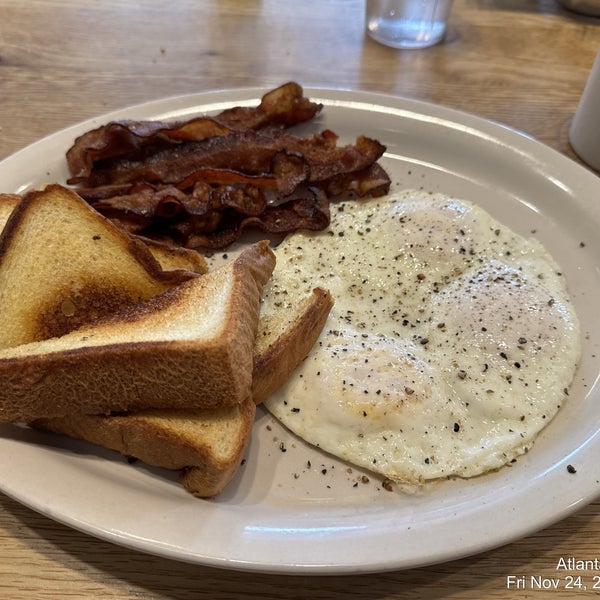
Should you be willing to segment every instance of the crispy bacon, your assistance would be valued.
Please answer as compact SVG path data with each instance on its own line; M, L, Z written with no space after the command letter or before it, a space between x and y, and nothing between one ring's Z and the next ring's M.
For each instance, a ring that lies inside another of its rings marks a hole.
M149 185L140 185L132 194L110 198L92 203L95 208L131 233L174 242L188 248L201 248L216 249L224 247L238 239L245 229L253 227L272 234L285 234L300 228L315 230L324 229L329 223L329 202L326 194L318 188L309 189L304 197L292 199L278 205L267 205L261 189L248 186L233 188L226 186L216 189L209 186L196 186L192 194L186 195L173 186L156 187Z
M349 173L369 167L383 155L385 147L377 141L360 135L354 144L336 146L337 135L327 130L305 139L285 132L270 134L252 131L236 132L226 135L169 147L142 158L122 158L103 161L90 174L82 183L87 186L103 186L141 181L171 183L180 182L200 169L226 169L261 176L272 173L274 166L279 173L293 173L295 185L280 176L278 187L284 196L291 193L299 183L304 181L312 183L323 181L341 173ZM282 166L287 158L288 167ZM298 172L305 176L299 178Z
M190 187L195 183L200 182L216 185L224 185L247 184L257 186L266 189L277 190L277 185L276 176L271 174L257 175L251 175L230 169L212 168L202 168L192 172L187 178L177 184L178 189L186 189Z
M327 195L333 198L343 195L352 194L360 198L369 196L374 197L382 196L388 193L390 186L390 178L386 171L378 163L374 163L364 169L348 173L344 173L336 175L327 180L323 184L323 188Z
M329 203L325 195L319 190L312 190L314 196L291 200L281 205L275 206L268 206L260 216L246 216L238 212L226 212L221 215L221 221L218 228L211 232L204 232L196 226L194 219L186 220L172 226L167 238L176 240L178 235L185 241L182 245L191 248L216 250L228 246L239 238L245 230L251 228L258 229L268 234L285 234L298 229L319 230L324 229L330 222Z
M155 186L148 184L136 185L129 194L104 199L91 203L98 211L105 212L131 214L149 219L174 219L182 215L186 216L203 217L212 213L220 213L229 208L245 215L257 216L263 213L267 205L265 194L259 187L247 185L238 187L228 186L214 187L200 182L195 184L189 193L183 192L174 186Z
M146 121L123 120L112 122L85 133L77 138L74 144L67 152L67 161L72 178L70 183L81 182L88 177L96 162L110 158L142 153L147 154L170 145L185 142L196 141L229 134L234 131L253 130L272 126L289 127L310 120L322 109L322 105L315 103L304 97L302 87L294 82L289 82L267 93L263 96L259 105L255 107L234 107L223 111L215 117L202 116L182 122Z
M251 228L270 234L285 234L299 229L322 230L329 224L329 203L331 199L351 195L361 197L382 195L389 191L390 177L377 162L386 149L380 142L360 134L352 144L338 145L338 135L327 129L307 137L298 137L285 128L313 117L321 110L321 105L305 99L300 85L289 83L264 95L258 107L233 107L214 117L201 117L182 123L124 121L111 123L81 136L67 154L73 177L68 181L79 186L77 191L96 209L132 233L174 242L190 248L218 249L227 246Z

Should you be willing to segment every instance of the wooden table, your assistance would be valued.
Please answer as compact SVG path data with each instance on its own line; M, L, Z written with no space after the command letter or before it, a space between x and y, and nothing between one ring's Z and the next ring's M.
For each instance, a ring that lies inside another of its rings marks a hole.
M510 125L573 157L567 138L569 125L600 43L600 20L566 12L552 0L456 0L446 42L422 51L395 51L364 38L363 0L193 0L135 2L128 0L0 0L0 159L61 128L119 107L168 96L232 87L275 86L292 78L307 87L336 87L377 91L439 103ZM247 574L177 563L114 546L69 529L0 495L0 596L11 599L103 596L113 598L351 598L372 599L431 598L545 598L531 589L509 588L509 577L557 577L556 562L561 558L596 559L600 554L600 500L553 526L510 545L474 557L435 566L385 574L323 578ZM592 595L592 590L573 592L562 589L547 596L558 599ZM586 571L589 585L600 572Z

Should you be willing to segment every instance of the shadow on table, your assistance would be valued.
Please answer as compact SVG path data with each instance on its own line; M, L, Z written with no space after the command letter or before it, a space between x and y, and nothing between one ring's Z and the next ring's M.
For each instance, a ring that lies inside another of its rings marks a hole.
M490 9L532 13L560 14L572 19L585 21L588 24L596 24L600 25L600 18L576 12L568 9L563 6L556 0L479 0L478 4L483 9L490 10Z

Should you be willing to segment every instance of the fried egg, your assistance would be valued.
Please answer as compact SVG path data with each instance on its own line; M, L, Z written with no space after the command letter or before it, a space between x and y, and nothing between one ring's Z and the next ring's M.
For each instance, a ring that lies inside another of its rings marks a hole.
M266 408L294 434L342 459L408 485L450 476L471 477L505 465L529 449L539 432L548 424L565 401L581 352L580 327L563 278L555 261L538 241L521 237L473 203L438 194L408 190L388 197L332 205L332 223L326 231L294 233L276 248L277 267L264 292L263 311L283 310L317 285L329 289L336 302L314 349L278 392L266 401Z

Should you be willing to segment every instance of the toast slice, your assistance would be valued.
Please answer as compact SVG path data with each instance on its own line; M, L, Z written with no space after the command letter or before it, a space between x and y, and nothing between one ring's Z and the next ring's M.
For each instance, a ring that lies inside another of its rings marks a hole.
M260 318L254 347L253 394L240 405L194 411L168 411L146 410L131 414L105 416L83 415L69 415L59 418L37 420L30 424L35 428L62 434L91 442L141 460L147 464L168 469L180 470L180 482L193 494L199 497L214 497L231 481L239 466L250 437L255 414L255 405L273 393L305 357L319 335L334 301L327 291L318 288L283 315L264 306L264 314Z
M31 424L35 428L66 435L73 438L85 440L138 459L149 465L180 471L180 481L188 491L197 496L206 498L216 496L233 478L239 467L250 438L257 405L248 397L238 405L185 413L180 411L148 410L133 414L106 417L89 415L70 415L55 419L41 419Z
M204 274L208 272L209 268L206 260L200 253L195 250L187 249L180 246L176 246L139 236L134 236L145 244L148 249L158 262L163 271L177 271L184 270L199 274Z
M196 275L184 270L163 270L146 245L118 228L94 210L73 191L58 185L49 185L45 189L29 192L11 207L11 195L4 198L2 214L8 217L0 235L0 313L3 317L3 326L0 330L0 350L61 335L126 307L148 299Z
M206 259L197 251L184 248L180 246L176 246L139 236L132 236L136 239L144 243L147 248L158 262L163 271L180 270L187 270L199 274L203 274L208 272L208 265ZM10 216L24 196L17 194L12 194L0 193L0 232L3 230ZM108 226L112 228L113 225L110 221ZM58 217L59 212L54 216Z
M254 360L252 390L252 395L256 404L260 404L280 387L309 352L318 338L333 304L333 298L329 292L321 288L315 288L310 295L305 296L292 306L282 309L275 308L272 296L263 297L257 334L254 346ZM265 285L269 287L271 280Z
M253 395L239 404L212 409L190 410L145 410L130 414L120 414L109 416L96 416L71 413L63 417L38 419L32 423L34 427L83 439L140 459L151 465L180 470L180 481L192 493L201 497L210 497L218 494L232 478L237 470L249 439L255 412L255 402L260 402L275 390L304 357L318 336L332 304L332 299L327 292L318 289L294 306L294 310L278 311L272 305L262 305L259 332L254 344L254 364L252 380ZM140 238L147 246L164 270L180 269L202 273L207 271L206 261L197 252L178 248ZM15 195L0 195L0 229L21 198Z
M275 257L265 240L250 246L235 260L208 274L190 279L144 302L139 303L109 317L60 336L0 350L0 422L30 422L38 418L58 417L73 414L103 414L152 408L193 409L236 405L251 394L254 344L258 321L262 288L270 276L275 264Z
M236 405L194 410L186 409L173 410L147 409L132 413L101 416L70 412L66 416L38 419L31 423L34 427L89 441L139 459L150 465L179 470L181 483L192 493L203 498L217 495L233 477L239 466L249 439L255 412L255 403L261 402L281 384L304 357L319 335L333 302L328 292L317 288L311 295L295 305L293 310L277 311L275 307L262 305L257 337L254 343L252 381L252 395ZM140 238L158 261L163 270L179 269L204 274L207 270L206 261L197 252L178 248ZM0 228L21 199L17 195L0 195ZM85 319L85 304L81 312Z

